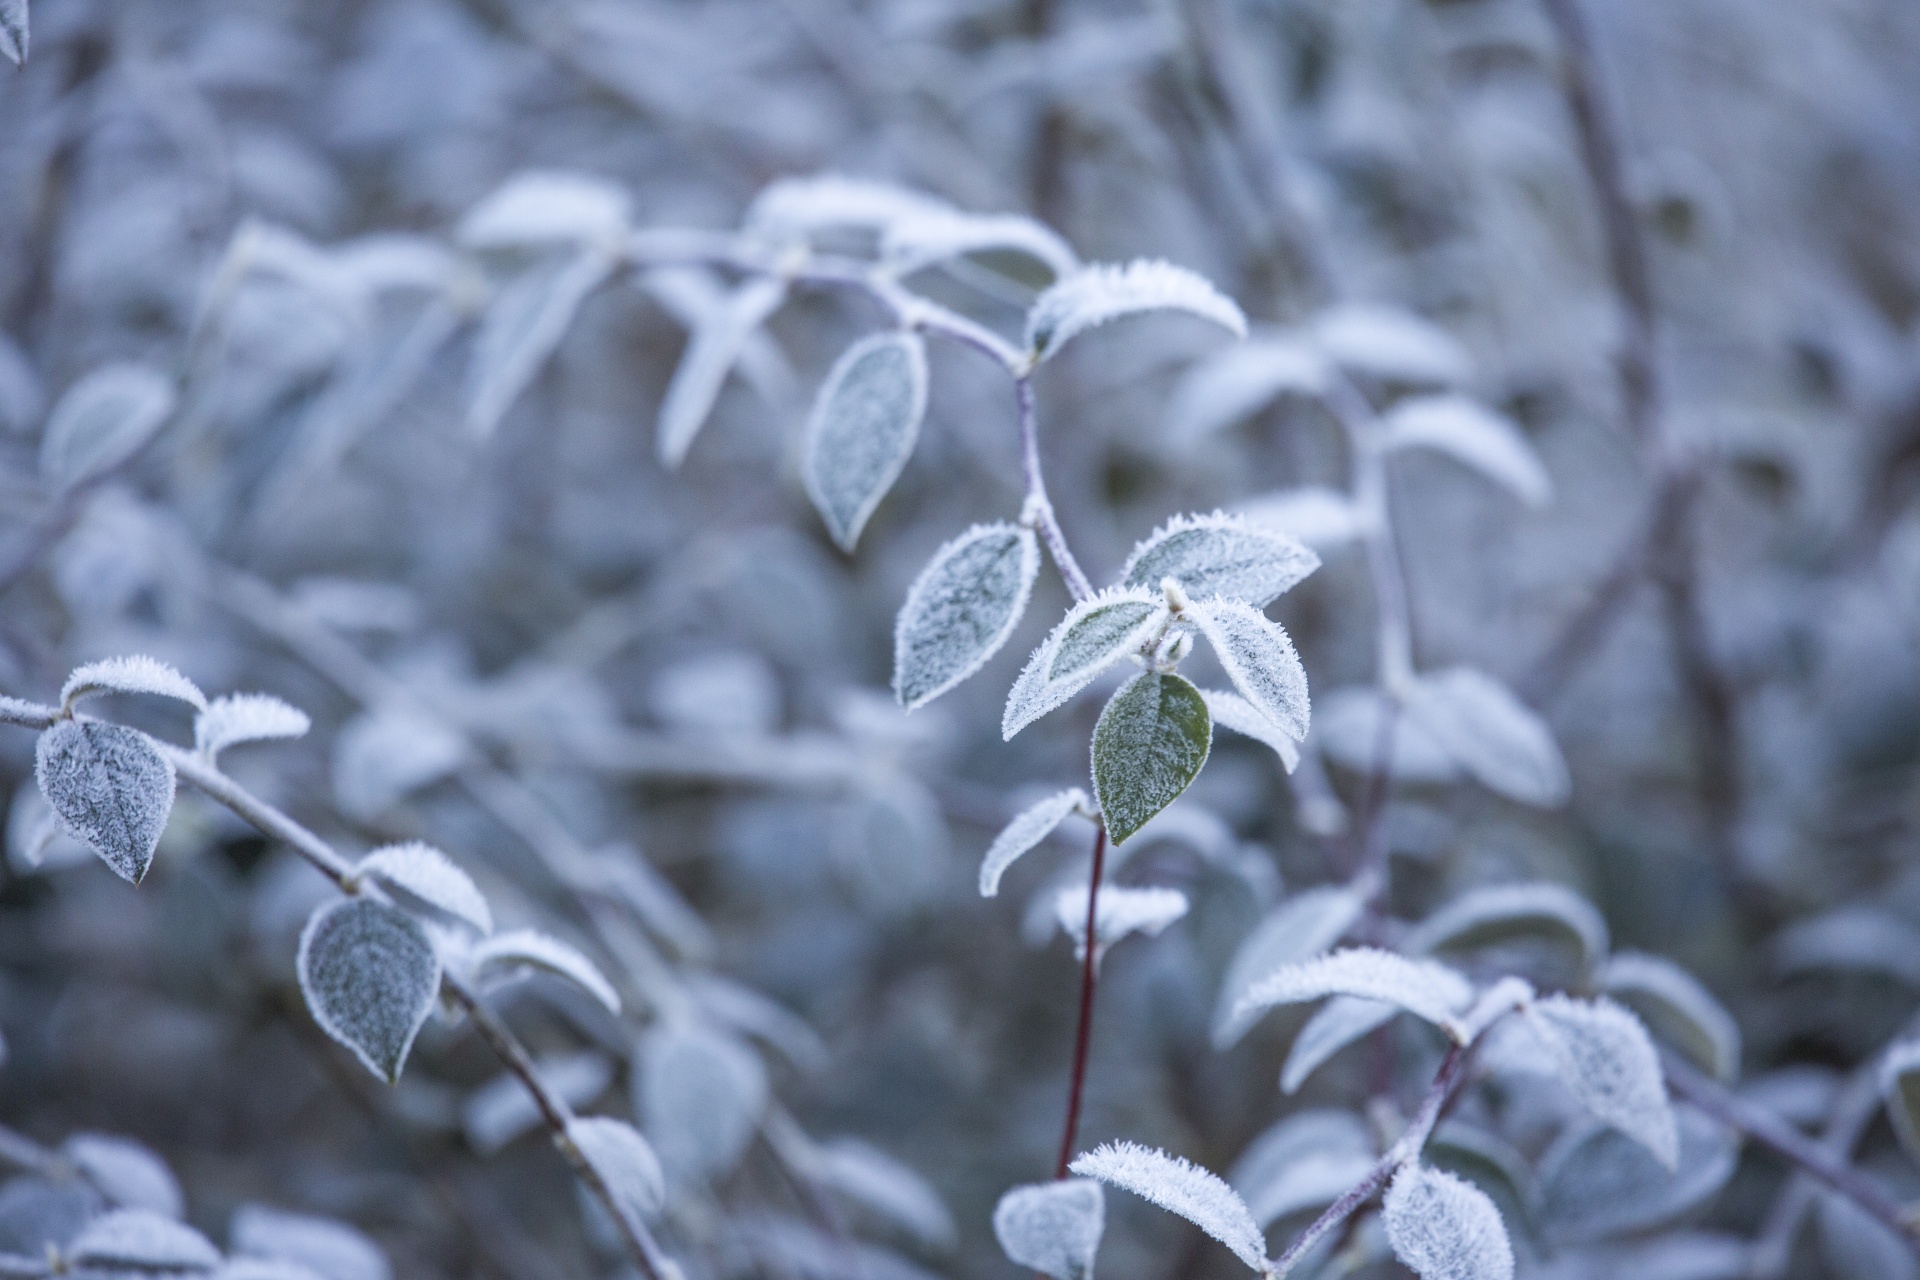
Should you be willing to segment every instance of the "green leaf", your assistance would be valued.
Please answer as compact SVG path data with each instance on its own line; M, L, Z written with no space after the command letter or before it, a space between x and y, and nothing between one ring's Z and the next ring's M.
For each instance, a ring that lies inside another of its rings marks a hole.
M1121 687L1103 710L1092 739L1093 783L1110 837L1116 845L1125 841L1180 795L1197 775L1207 759L1211 742L1211 720L1202 694L1192 683L1173 673L1145 672Z
M900 704L910 710L923 705L971 676L1004 645L1023 614L1040 565L1037 541L1033 531L1002 523L975 527L940 548L911 588L896 621L894 689Z

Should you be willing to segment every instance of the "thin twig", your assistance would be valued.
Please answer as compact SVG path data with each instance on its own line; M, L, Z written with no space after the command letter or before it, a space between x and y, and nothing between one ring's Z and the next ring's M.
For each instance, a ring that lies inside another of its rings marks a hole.
M1107 832L1103 821L1097 828L1091 866L1085 932L1085 954L1083 959L1074 1054L1065 1120L1055 1175L1056 1179L1067 1179L1076 1143L1084 1096L1084 1088L1090 1053L1091 1032L1097 986L1098 960L1097 917L1098 896L1104 873Z

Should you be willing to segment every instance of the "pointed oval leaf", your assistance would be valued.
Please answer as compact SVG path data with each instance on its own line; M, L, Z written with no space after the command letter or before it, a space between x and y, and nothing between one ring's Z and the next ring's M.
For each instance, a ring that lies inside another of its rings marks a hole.
M17 65L24 65L28 58L30 47L30 23L29 0L0 0L0 53Z
M1303 741L1309 730L1310 712L1306 673L1285 631L1249 605L1226 597L1192 603L1184 610L1207 639L1234 686L1255 709L1296 740Z
M597 249L584 252L562 266L544 264L531 268L505 286L489 306L474 348L466 426L479 438L489 438L559 346L583 303L615 271L616 259Z
M470 877L439 850L416 841L378 848L361 859L355 870L356 878L372 880L400 905L437 921L458 921L481 935L492 933L493 921L489 905Z
M1335 1054L1393 1019L1399 1011L1393 1003L1348 996L1336 996L1315 1012L1296 1035L1282 1068L1279 1081L1282 1091L1290 1096L1297 1092L1309 1076Z
M1277 491L1236 504L1235 512L1254 526L1278 530L1317 552L1338 547L1354 541L1365 530L1364 518L1349 496L1326 486L1302 486Z
M1739 1160L1738 1136L1690 1107L1676 1107L1679 1148L1678 1171L1665 1169L1644 1145L1600 1121L1573 1125L1540 1158L1538 1169L1538 1218L1546 1232L1559 1243L1579 1243L1650 1228L1680 1217L1718 1192L1731 1177Z
M184 701L204 711L209 704L198 687L171 666L144 655L118 657L83 665L71 673L61 692L61 706L68 708L88 697L114 692L154 694Z
M515 175L468 211L455 226L454 238L467 248L488 249L540 246L570 241L585 244L615 240L626 230L630 204L627 194L617 186L591 175L554 170L530 170Z
M392 1270L384 1251L360 1230L333 1218L289 1212L259 1204L244 1204L234 1213L229 1229L229 1247L234 1254L302 1268L306 1273L329 1280L391 1280Z
M36 747L36 775L41 792L68 832L86 843L122 878L137 885L148 870L171 810L175 792L174 768L144 733L120 725L90 721L62 720L41 734Z
M1013 862L1040 843L1071 813L1091 813L1091 801L1083 790L1076 787L1061 791L1033 805L1012 820L995 839L983 859L979 874L979 891L982 897L996 897L1001 877Z
M1882 906L1850 905L1794 922L1776 935L1771 944L1773 966L1781 976L1796 976L1824 970L1876 975L1920 988L1920 928Z
M1889 1048L1882 1063L1879 1082L1883 1099L1897 1135L1910 1156L1920 1160L1920 1039L1910 1039L1896 1043Z
M400 909L368 898L348 898L321 906L311 917L301 937L297 960L300 986L317 1023L334 1039L351 1050L376 1076L395 1084L417 1033L433 1009L440 982L440 961L422 924Z
M1025 345L1037 360L1050 357L1076 335L1120 317L1151 310L1177 309L1218 324L1240 338L1247 334L1246 320L1238 305L1198 274L1162 261L1138 260L1125 265L1103 264L1086 267L1056 282L1036 299L1028 313Z
M1095 930L1098 950L1103 951L1134 932L1153 938L1187 914L1190 902L1184 893L1172 888L1102 885L1095 908ZM1088 888L1082 885L1062 889L1055 898L1055 917L1062 930L1075 942L1077 955L1085 958Z
M869 518L903 470L916 443L927 400L927 368L923 339L910 331L872 335L851 347L832 368L816 399L803 448L802 471L807 491L838 546L850 553Z
M1911 1241L1847 1198L1832 1192L1823 1192L1816 1203L1815 1214L1821 1256L1826 1265L1826 1276L1871 1278L1875 1280L1916 1280L1920 1275L1920 1262L1916 1261Z
M1294 1113L1264 1131L1246 1148L1228 1175L1228 1181L1243 1197L1263 1229L1282 1217L1331 1204L1365 1177L1377 1159L1366 1123L1352 1112L1315 1108Z
M1409 1163L1395 1178L1384 1197L1383 1214L1388 1237L1396 1256L1423 1280L1512 1280L1515 1270L1513 1251L1499 1212L1486 1194L1469 1182L1444 1172Z
M1344 887L1321 886L1293 895L1270 912L1242 941L1225 971L1214 1013L1212 1035L1215 1047L1223 1050L1238 1042L1259 1015L1234 1013L1242 997L1257 980L1278 969L1319 954L1337 942L1358 921L1365 908L1361 896Z
M1385 416L1385 446L1390 449L1424 447L1443 452L1505 487L1530 507L1544 507L1551 499L1554 486L1534 447L1510 420L1461 395L1413 397L1399 401Z
M620 1012L621 1000L612 985L586 956L558 938L528 928L506 931L477 943L466 956L474 982L488 989L538 970L564 977L585 990L612 1013Z
M1565 762L1546 723L1502 684L1470 668L1455 668L1419 677L1407 700L1406 709L1467 771L1488 788L1521 803L1542 807L1557 807L1567 800L1571 784Z
M113 363L97 369L80 379L57 401L41 438L39 473L50 483L62 489L87 481L127 462L151 441L174 412L177 401L173 383L155 370L137 363Z
M651 1145L636 1128L619 1120L599 1117L574 1118L567 1126L566 1138L626 1209L641 1219L658 1212L666 1202L665 1181L661 1164Z
M1679 1138L1658 1055L1642 1024L1629 1012L1605 998L1587 1002L1557 995L1535 1001L1524 1013L1554 1061L1562 1079L1574 1096L1601 1120L1646 1146L1664 1167L1675 1170L1679 1156Z
M1742 1053L1740 1028L1735 1020L1701 983L1679 966L1658 956L1624 951L1610 958L1600 978L1605 992L1637 1014L1655 1036L1675 1046L1703 1068L1727 1083L1738 1077Z
M738 286L725 301L697 323L660 407L656 431L656 446L661 463L670 470L678 468L708 419L728 375L754 333L787 299L787 284L774 277L756 277Z
M1315 707L1313 741L1326 759L1362 775L1371 775L1380 764L1382 716L1392 715L1391 748L1385 761L1389 775L1399 781L1430 784L1454 781L1461 775L1457 761L1421 721L1396 707L1390 709L1380 690L1373 687L1347 687L1320 694Z
M1002 1195L992 1217L996 1238L1010 1261L1059 1280L1092 1280L1096 1255L1104 1229L1104 1193L1099 1181L1077 1178L1016 1187Z
M1238 694L1223 690L1203 689L1202 694L1214 723L1218 726L1263 743L1277 753L1284 772L1291 774L1299 765L1301 758L1300 742L1287 734L1277 723Z
M178 1182L165 1162L142 1144L121 1137L79 1132L69 1137L60 1147L61 1154L103 1195L109 1204L122 1208L143 1209L177 1220L184 1214L184 1198Z
M768 1101L768 1083L761 1057L735 1038L699 1026L668 1024L651 1029L641 1040L635 1086L635 1109L669 1175L682 1182L723 1175L733 1167L751 1139Z
M919 1172L876 1147L854 1138L839 1138L817 1147L817 1177L846 1200L901 1228L921 1244L934 1249L951 1248L958 1232L951 1215L937 1192Z
M1546 937L1566 943L1578 957L1582 973L1588 972L1605 959L1610 940L1605 920L1587 900L1564 886L1547 882L1480 887L1451 900L1423 922L1407 938L1406 951L1423 954L1443 950L1468 950L1500 944L1517 938Z
M1069 701L1115 662L1141 649L1163 630L1171 614L1161 594L1141 589L1111 589L1075 605L1031 657L1012 688L1003 715L1003 738L1008 740L1033 721Z
M884 230L902 223L955 216L957 209L939 198L891 183L830 173L775 180L756 197L743 220L748 229L760 235L778 237L842 228Z
M336 801L350 817L371 821L410 793L445 778L467 760L469 748L464 738L433 716L405 706L387 706L355 716L338 732L332 754L332 776Z
M66 1252L71 1261L87 1269L205 1273L221 1263L221 1252L197 1230L162 1214L143 1209L119 1209L94 1219L74 1238Z
M1318 396L1325 389L1329 370L1325 356L1311 344L1281 335L1255 336L1247 341L1225 349L1194 365L1175 389L1168 408L1168 436L1176 443L1188 445L1252 415L1281 395Z
M1211 744L1211 720L1198 689L1177 674L1149 671L1136 676L1115 693L1097 722L1092 741L1092 771L1095 795L1112 841L1120 845L1183 793L1207 760Z
M1349 304L1323 311L1313 324L1313 338L1330 357L1349 370L1381 381L1421 385L1450 385L1464 381L1471 373L1471 356L1456 338L1430 321L1402 309L1368 304Z
M495 1153L540 1124L544 1118L531 1094L516 1073L504 1071L468 1095L461 1107L461 1128L470 1146L484 1154ZM536 1075L550 1092L575 1108L585 1107L597 1100L613 1082L614 1066L606 1055L593 1051L541 1057L533 1064Z
M1179 515L1136 546L1122 570L1123 585L1157 591L1163 578L1173 577L1194 601L1220 596L1261 609L1320 567L1317 554L1281 530L1255 525L1241 517L1217 512L1207 515Z
M1008 640L1024 613L1039 570L1039 549L1034 531L1003 523L976 526L941 547L910 588L895 626L893 687L900 704L912 711L974 675Z
M1474 987L1457 972L1430 960L1412 959L1380 949L1363 947L1343 950L1281 967L1254 982L1235 1007L1234 1017L1256 1014L1278 1005L1311 1002L1336 994L1389 1002L1443 1028L1453 1026L1455 1016L1473 1001Z
M312 722L306 713L271 695L250 693L221 696L211 701L195 720L195 744L198 751L212 758L229 746L252 741L300 738L309 731Z
M1018 215L977 215L958 213L933 213L891 221L881 240L881 257L892 272L904 276L952 258L988 251L1010 251L1024 254L1046 265L1056 278L1064 277L1079 269L1080 263L1072 248L1053 230L1031 218Z
M1239 1195L1213 1173L1162 1151L1125 1141L1105 1144L1071 1162L1071 1171L1084 1177L1095 1178L1130 1191L1194 1223L1256 1271L1266 1271L1265 1240L1249 1209Z

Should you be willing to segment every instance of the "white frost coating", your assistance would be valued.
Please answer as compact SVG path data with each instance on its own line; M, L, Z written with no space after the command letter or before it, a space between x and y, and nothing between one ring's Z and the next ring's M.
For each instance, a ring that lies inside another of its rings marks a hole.
M1102 952L1134 932L1153 938L1187 914L1190 904L1184 892L1170 888L1103 885L1098 896L1095 921L1097 951ZM1055 897L1055 917L1062 930L1075 941L1077 956L1084 958L1088 892L1087 885L1064 888Z
M1443 452L1503 486L1529 506L1537 508L1546 506L1553 496L1552 480L1532 445L1513 422L1473 400L1457 395L1421 396L1400 401L1385 415L1385 445L1390 449L1424 447Z
M1283 966L1301 961L1326 950L1346 934L1364 912L1361 896L1344 887L1322 886L1300 892L1280 904L1245 936L1227 967L1213 1015L1212 1037L1215 1047L1223 1050L1238 1042L1255 1018L1234 1015L1241 998L1258 979Z
M488 988L522 975L529 969L540 969L568 979L584 989L611 1012L618 1013L622 1004L617 992L592 962L575 948L555 937L528 928L501 933L478 943L467 953L466 961L476 982Z
M1068 815L1077 812L1090 815L1093 806L1085 791L1076 787L1061 791L1035 804L1014 818L996 837L983 858L979 873L979 891L982 897L997 897L1000 880L1012 863L1047 837Z
M1547 724L1502 684L1471 668L1454 668L1417 678L1405 708L1470 775L1492 790L1520 803L1550 808L1564 804L1572 788L1567 766Z
M1186 446L1250 416L1281 395L1317 396L1325 390L1328 372L1326 357L1312 345L1285 336L1257 334L1246 342L1224 349L1195 364L1176 387L1168 408L1168 434L1172 442Z
M1246 335L1247 323L1240 307L1199 274L1163 261L1140 259L1125 265L1107 264L1088 266L1056 282L1036 299L1027 316L1025 344L1036 359L1047 359L1077 334L1127 315L1150 310L1177 309L1214 322L1240 338Z
M297 958L297 973L302 993L317 1023L335 1040L348 1048L377 1076L395 1084L417 1033L434 1007L441 976L440 958L421 924L396 907L367 898L348 898L323 905L312 914L301 936Z
M798 178L781 179L767 186L746 211L745 227L763 236L781 237L837 228L882 230L919 219L939 220L961 215L952 205L935 197L884 182L827 174Z
M1018 215L980 215L932 212L890 222L881 240L881 257L889 269L902 276L951 258L988 250L1009 250L1023 253L1045 264L1057 279L1079 270L1080 262L1072 249L1054 230L1031 218Z
M1305 740L1310 728L1309 699L1305 671L1286 632L1252 607L1233 599L1220 598L1191 603L1184 612L1206 637L1229 678L1251 706L1296 740Z
M88 844L120 877L138 885L150 865L172 808L175 791L175 769L144 733L117 724L64 719L42 733L36 743L36 778L41 792L67 833Z
M1409 1164L1395 1178L1384 1197L1383 1212L1388 1239L1396 1256L1423 1280L1513 1280L1515 1261L1507 1231L1492 1200L1475 1185L1446 1172Z
M680 465L712 410L728 374L750 338L787 298L787 283L773 277L757 277L738 286L719 307L701 319L694 330L663 399L657 420L656 449L662 464L671 470Z
M567 1126L566 1137L618 1200L636 1215L644 1217L659 1211L666 1204L665 1179L658 1156L642 1134L630 1124L607 1117L574 1118Z
M1025 612L1040 565L1038 543L1034 531L1003 523L975 526L941 547L912 585L895 623L893 687L898 701L909 710L918 708L972 676L1005 644Z
M1285 771L1290 774L1298 767L1301 758L1299 742L1287 734L1279 724L1238 695L1227 691L1202 689L1202 695L1215 724L1259 741L1277 753Z
M484 1154L492 1154L541 1123L543 1116L523 1083L512 1072L502 1072L467 1096L461 1107L461 1128L472 1148ZM613 1064L606 1055L591 1051L540 1058L535 1064L535 1072L548 1089L575 1109L588 1106L610 1087L613 1077Z
M1218 511L1208 515L1178 515L1136 546L1121 571L1124 586L1158 591L1164 577L1174 577L1194 601L1222 596L1261 609L1316 570L1321 563L1316 553L1281 531L1254 525L1243 518Z
M1888 1049L1882 1062L1879 1080L1880 1090L1897 1135L1910 1156L1920 1151L1920 1038L1897 1042Z
M1159 1150L1124 1141L1105 1144L1075 1159L1069 1169L1080 1176L1096 1178L1130 1191L1186 1219L1229 1248L1249 1267L1261 1273L1267 1270L1264 1236L1245 1203L1233 1189L1211 1172Z
M117 467L137 454L158 432L173 413L178 399L172 382L154 369L138 363L111 363L82 377L57 401L41 437L38 471L45 480L60 488L67 488Z
M489 306L473 349L466 428L477 438L488 438L559 346L586 298L610 277L617 263L613 255L591 248L559 268L543 264L527 270L504 287Z
M1475 888L1451 900L1415 928L1406 941L1405 950L1422 954L1442 949L1478 947L1525 935L1556 935L1571 942L1579 953L1582 970L1586 972L1606 958L1610 936L1603 916L1584 898L1564 886L1548 882L1532 882Z
M1161 594L1147 589L1112 588L1074 606L1031 656L1010 691L1003 715L1003 738L1008 741L1026 726L1070 700L1115 662L1141 648L1166 626L1170 613Z
M371 879L400 905L413 910L426 909L431 916L450 917L483 935L493 932L493 920L488 903L470 877L438 849L417 841L378 848L361 859L355 870L356 879Z
M1524 1014L1558 1067L1559 1075L1575 1098L1600 1119L1646 1147L1669 1171L1678 1168L1679 1136L1656 1050L1642 1025L1630 1012L1605 998L1588 1002L1557 995L1534 1002Z
M1271 1126L1248 1145L1227 1175L1228 1182L1240 1193L1263 1228L1280 1217L1329 1204L1364 1178L1376 1159L1368 1127L1360 1117L1349 1111L1315 1108L1297 1112Z
M114 692L154 694L184 701L204 711L208 705L206 698L196 685L171 666L145 655L109 658L84 665L71 672L61 692L61 706L70 709L83 698Z
M532 169L515 175L467 212L456 225L453 237L467 248L486 249L543 245L557 242L606 243L617 240L626 231L631 203L626 192L609 182L583 173Z
M1254 982L1234 1008L1235 1018L1283 1004L1311 1002L1335 994L1389 1002L1443 1028L1452 1027L1455 1016L1473 1000L1473 986L1457 972L1430 960L1411 959L1388 951L1365 947L1348 949L1285 966Z
M957 1234L953 1219L939 1195L918 1172L880 1149L857 1139L840 1138L819 1146L815 1174L820 1181L851 1201L906 1229L914 1238L932 1249L951 1248Z
M699 1026L670 1024L653 1028L641 1039L638 1071L634 1078L635 1108L669 1175L682 1182L724 1175L737 1162L756 1129L769 1097L765 1068L759 1056L737 1039Z
M1252 526L1279 530L1318 553L1352 542L1363 530L1363 518L1347 494L1325 486L1300 486L1241 501L1235 511Z
M59 1152L103 1195L109 1204L121 1208L144 1209L176 1220L184 1214L184 1201L180 1186L168 1166L145 1146L125 1138L89 1133L75 1133L62 1144Z
M1330 308L1314 320L1313 333L1321 348L1338 363L1354 372L1385 381L1429 385L1452 385L1463 381L1471 374L1471 359L1463 345L1449 333L1421 317L1397 308L1359 304Z
M305 712L271 695L251 693L227 695L212 700L195 719L195 750L214 760L222 750L239 743L273 739L289 739L303 737L311 727L311 720Z
M1361 774L1371 774L1376 767L1381 740L1382 695L1377 688L1354 686L1319 694L1315 707L1313 743L1326 759ZM1402 712L1395 712L1387 770L1394 779L1415 783L1438 783L1456 780L1461 772L1455 759L1421 722Z
M928 380L924 341L914 332L896 331L872 335L854 344L836 362L819 391L808 421L802 453L802 477L809 496L841 550L851 552L862 529L904 468L914 449L927 404Z
M1602 989L1634 1010L1656 1035L1670 1041L1722 1081L1731 1081L1738 1077L1742 1054L1742 1036L1737 1022L1699 981L1679 966L1663 958L1638 952L1621 952L1610 958L1601 974Z
M26 62L30 48L30 16L27 0L0 0L0 53L19 66Z
M1295 1093L1310 1075L1338 1051L1391 1020L1399 1011L1392 1003L1338 995L1316 1012L1296 1035L1280 1074L1280 1088L1289 1096Z
M229 1226L229 1249L236 1255L280 1262L300 1267L326 1280L390 1280L392 1270L382 1249L357 1229L335 1219L285 1211L257 1204L245 1204L235 1211Z
M66 1248L66 1255L73 1263L105 1269L119 1268L145 1271L194 1272L208 1271L222 1262L219 1250L199 1232L167 1216L145 1209L122 1209L106 1213L88 1223Z
M1011 1188L999 1199L992 1220L997 1240L1010 1260L1058 1280L1093 1280L1095 1259L1104 1229L1104 1192L1098 1181L1077 1178Z
M332 779L336 800L349 816L365 821L374 818L407 795L450 774L466 760L469 748L460 736L435 719L405 706L380 708L354 717L337 733L332 754Z

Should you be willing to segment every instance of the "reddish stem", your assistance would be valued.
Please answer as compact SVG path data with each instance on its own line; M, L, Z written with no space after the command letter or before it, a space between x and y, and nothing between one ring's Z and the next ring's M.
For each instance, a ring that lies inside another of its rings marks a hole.
M1097 980L1097 901L1104 870L1107 834L1103 822L1097 832L1092 861L1085 935L1086 939L1074 1055L1065 1123L1056 1169L1056 1180L1068 1177L1082 1108L1090 1047L1091 1031Z

